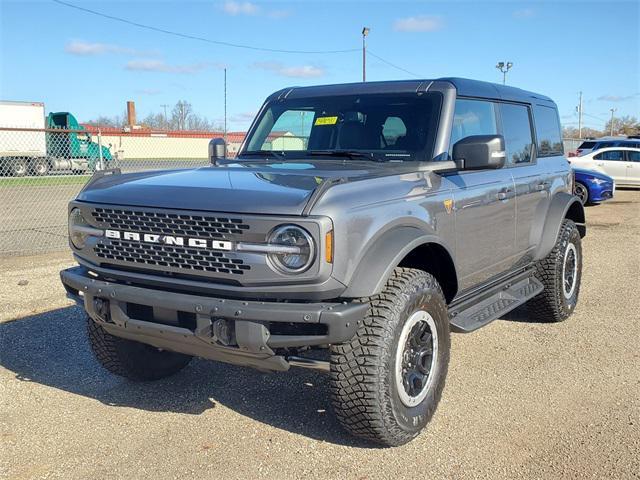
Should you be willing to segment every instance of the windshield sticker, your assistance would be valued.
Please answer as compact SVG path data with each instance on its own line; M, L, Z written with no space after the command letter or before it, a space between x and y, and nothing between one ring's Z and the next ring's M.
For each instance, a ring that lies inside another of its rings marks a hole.
M338 117L336 116L330 116L326 117L318 117L315 121L314 125L317 126L329 125L333 125L337 123Z

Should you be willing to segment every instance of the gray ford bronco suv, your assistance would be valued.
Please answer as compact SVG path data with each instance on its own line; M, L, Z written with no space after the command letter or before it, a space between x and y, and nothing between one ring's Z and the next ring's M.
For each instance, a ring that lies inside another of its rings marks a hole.
M390 81L282 89L267 97L235 159L225 158L225 143L219 138L210 143L211 167L123 174L115 170L97 173L69 206L69 242L79 266L60 272L66 292L88 312L88 338L99 362L111 372L133 380L153 380L177 373L195 356L270 371L287 371L291 366L327 370L335 415L350 433L387 445L401 445L416 437L434 414L444 387L450 353L450 332L471 332L525 303L528 314L539 321L559 322L568 318L577 304L582 266L581 239L586 233L583 206L573 194L573 176L563 153L557 107L548 97L514 88L465 79L447 78L435 80Z

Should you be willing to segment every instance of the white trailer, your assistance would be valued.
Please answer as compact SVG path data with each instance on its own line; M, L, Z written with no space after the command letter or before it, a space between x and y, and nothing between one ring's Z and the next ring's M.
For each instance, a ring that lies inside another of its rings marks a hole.
M47 151L45 127L45 108L43 102L32 102L0 101L0 173L21 176L26 174L30 168L37 172L38 167L47 166ZM38 129L41 131L15 130L5 130L5 128Z

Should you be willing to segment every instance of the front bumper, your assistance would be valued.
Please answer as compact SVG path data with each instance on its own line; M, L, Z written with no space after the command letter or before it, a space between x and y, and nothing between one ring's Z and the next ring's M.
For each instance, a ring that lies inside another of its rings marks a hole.
M85 267L74 267L61 272L61 279L68 296L84 308L89 316L112 335L148 344L160 348L219 361L262 369L283 371L289 368L283 349L345 342L352 338L368 307L359 303L292 303L223 299L141 287L105 281L92 277Z

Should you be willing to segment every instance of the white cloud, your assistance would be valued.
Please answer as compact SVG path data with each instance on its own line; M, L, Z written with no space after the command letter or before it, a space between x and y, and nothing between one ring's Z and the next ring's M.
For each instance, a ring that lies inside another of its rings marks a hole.
M281 76L296 78L315 78L323 76L325 74L325 70L321 67L309 65L293 66L286 66L278 62L257 62L252 65L257 68L269 71Z
M513 12L513 17L519 19L530 18L534 16L535 16L535 10L531 8L526 8L518 10L517 10Z
M209 68L224 68L221 65L209 62L204 62L189 64L177 65L167 64L164 60L150 59L140 59L136 60L131 60L125 64L125 70L136 71L169 73L188 74L194 74Z
M638 96L638 94L634 94L636 95L628 95L624 96L614 95L604 95L597 98L597 100L601 101L614 102L622 102L632 100Z
M404 32L430 32L440 30L445 26L442 17L433 15L419 15L417 16L409 17L395 20L393 27L394 30Z
M243 2L241 1L227 0L222 6L222 10L226 13L233 16L240 15L256 15L260 10L259 6L253 3L247 1Z
M247 1L228 0L220 5L222 11L229 15L235 16L239 16L243 15L250 16L262 15L272 19L280 19L288 17L293 13L289 10L285 9L265 10L258 4Z
M113 54L136 55L144 54L146 53L131 48L113 44L94 42L88 42L77 40L68 42L65 46L65 51L70 54L84 56L94 56L106 54Z

